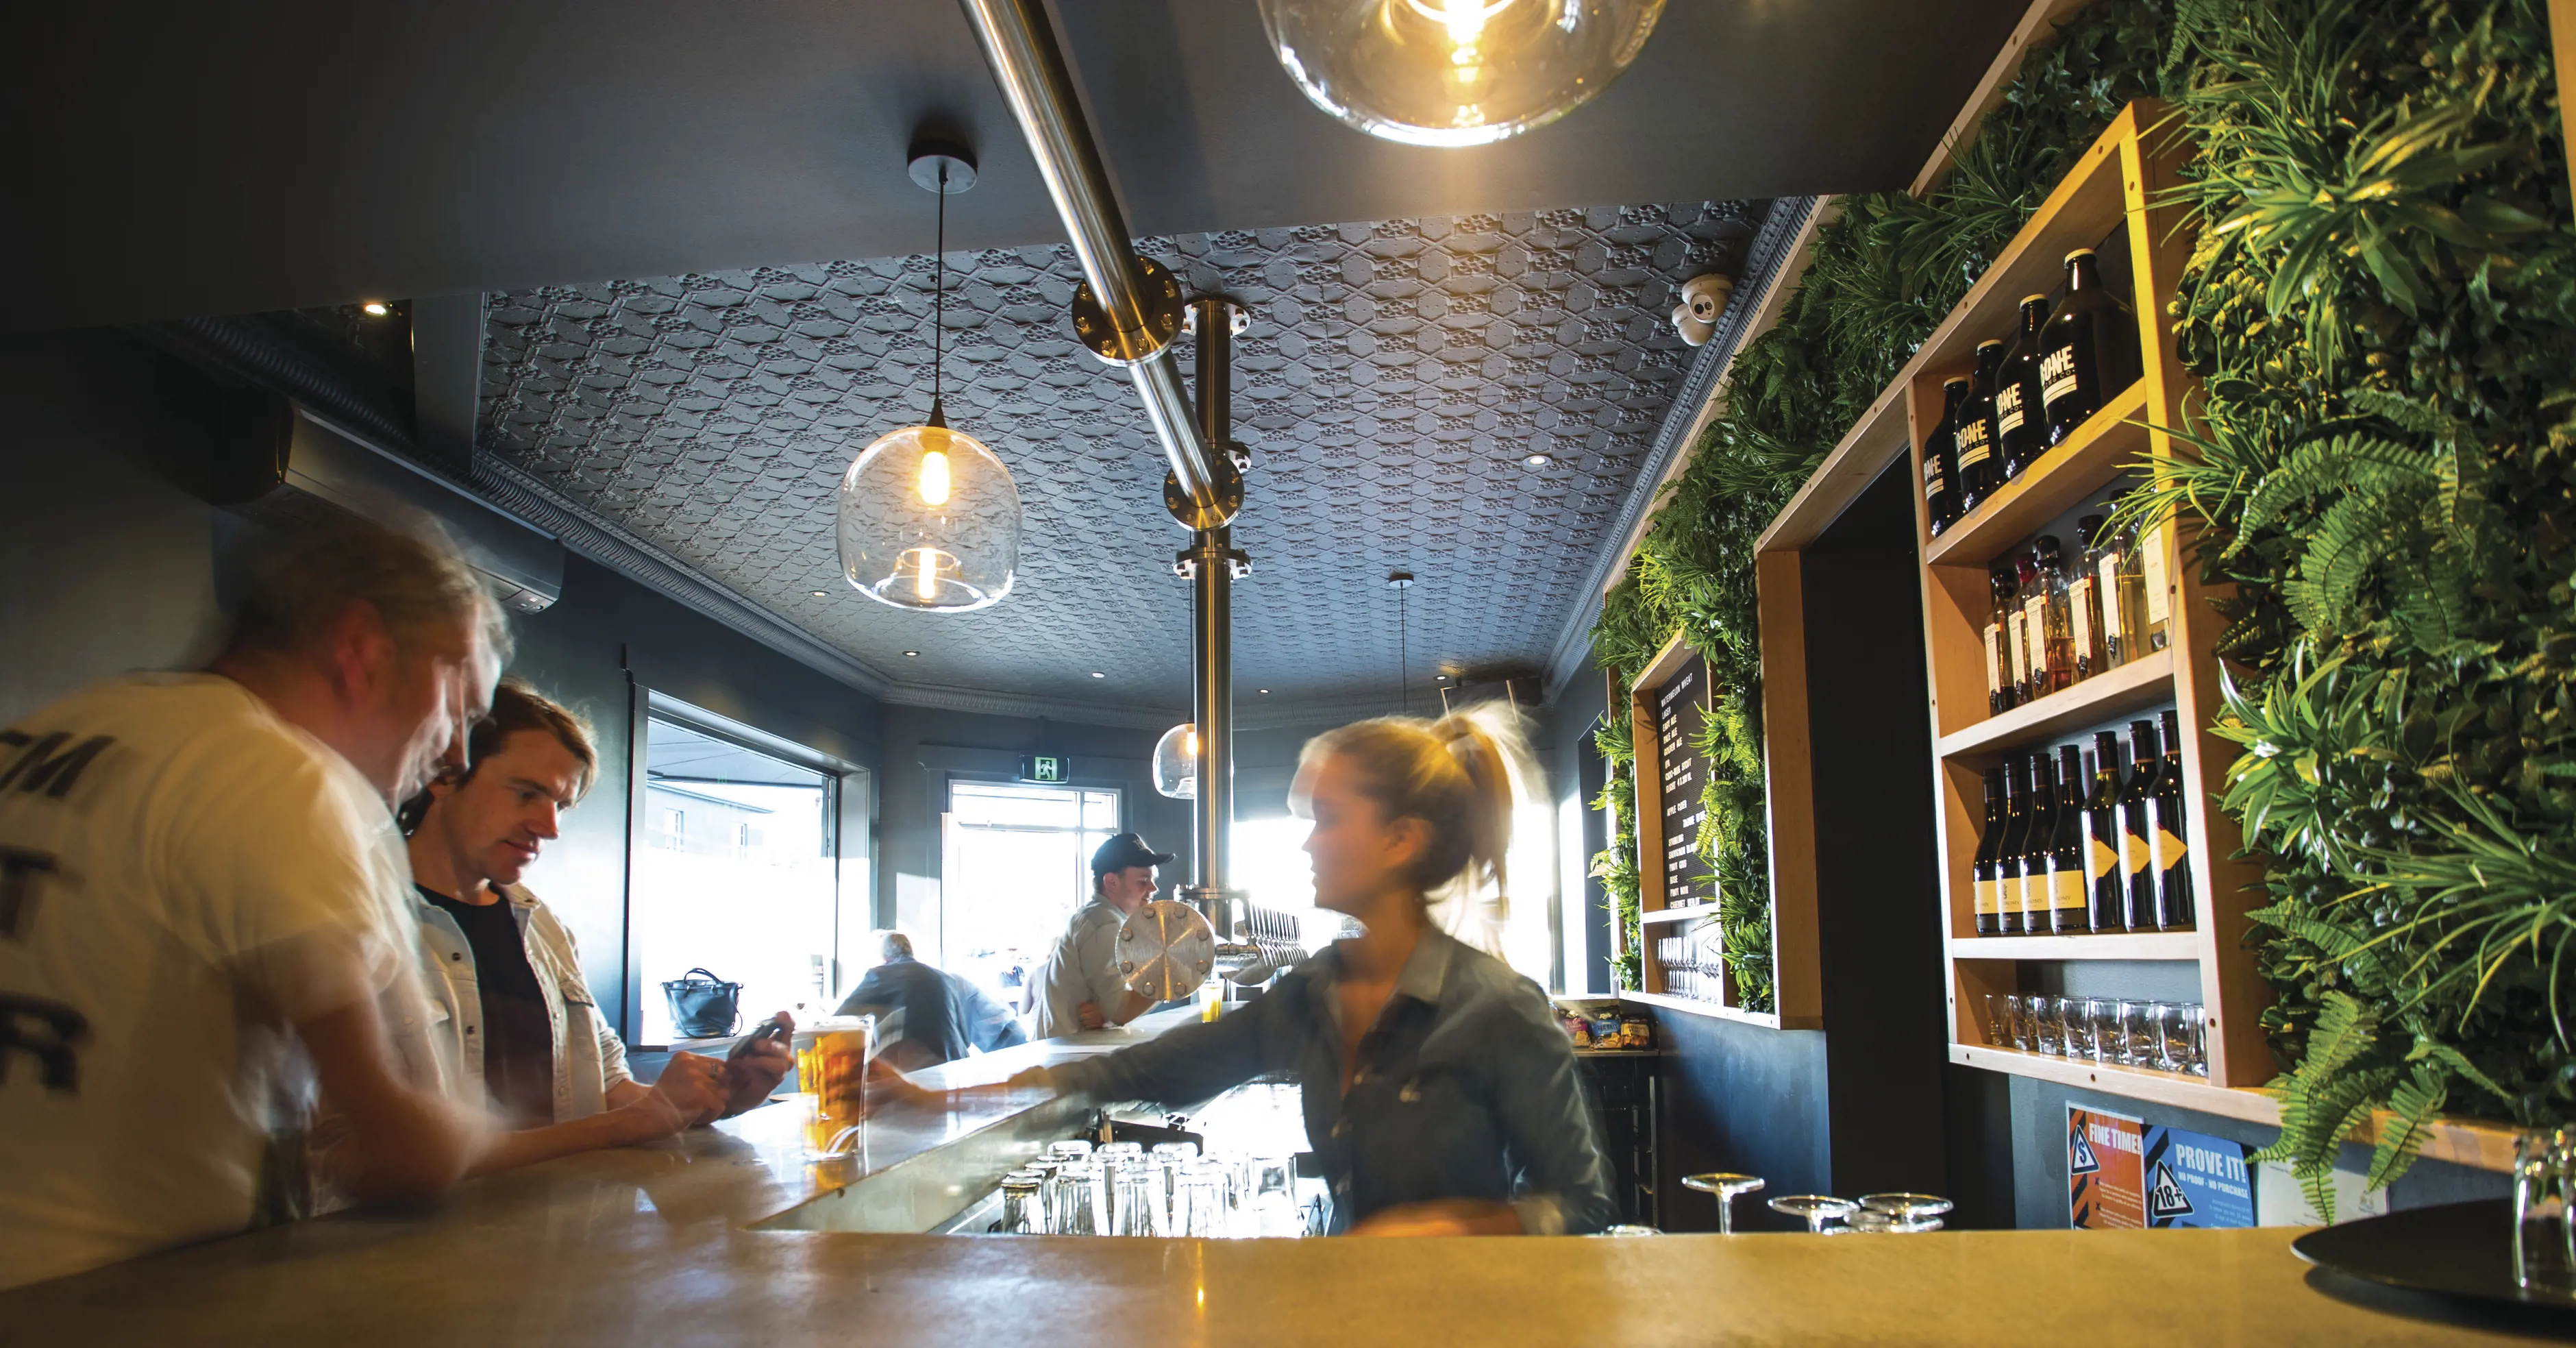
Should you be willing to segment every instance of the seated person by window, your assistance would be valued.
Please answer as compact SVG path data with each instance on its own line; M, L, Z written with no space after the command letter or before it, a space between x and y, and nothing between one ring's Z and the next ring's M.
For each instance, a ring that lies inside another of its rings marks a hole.
M915 957L909 936L889 931L881 936L881 963L870 971L838 1008L841 1015L872 1013L879 1016L883 1059L895 1067L912 1070L962 1058L971 1050L985 1052L1026 1042L1027 1035L1010 1012L960 976L922 963Z

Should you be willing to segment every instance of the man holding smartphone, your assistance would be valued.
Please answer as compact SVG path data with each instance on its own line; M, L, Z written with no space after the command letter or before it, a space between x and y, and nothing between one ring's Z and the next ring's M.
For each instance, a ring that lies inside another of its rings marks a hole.
M596 776L597 755L587 726L573 713L514 677L495 688L490 712L470 733L465 767L444 774L403 808L416 887L424 972L442 1021L432 1028L452 1080L491 1107L501 1128L477 1173L506 1169L581 1151L647 1142L756 1106L776 1087L793 1060L780 1035L754 1033L728 1061L676 1052L651 1088L632 1079L621 1039L594 1003L571 934L519 879ZM763 1027L793 1025L783 1011Z

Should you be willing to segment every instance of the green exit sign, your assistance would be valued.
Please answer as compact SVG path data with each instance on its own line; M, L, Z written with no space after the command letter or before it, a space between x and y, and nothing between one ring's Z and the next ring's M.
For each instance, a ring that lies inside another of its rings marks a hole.
M1021 761L1021 780L1034 783L1064 783L1068 777L1065 759L1055 756L1024 756Z

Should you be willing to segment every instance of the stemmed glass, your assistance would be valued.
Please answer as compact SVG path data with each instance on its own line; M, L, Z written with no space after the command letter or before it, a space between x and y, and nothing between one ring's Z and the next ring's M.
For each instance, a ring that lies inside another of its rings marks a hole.
M2528 1132L2518 1137L2513 1175L2516 1224L2513 1241L2516 1276L2519 1286L2564 1295L2576 1290L2576 1227L2571 1227L2569 1205L2572 1171L2576 1171L2576 1129L2561 1127L2553 1130Z
M1918 1232L1942 1229L1941 1216L1953 1210L1952 1201L1936 1195L1905 1192L1865 1195L1859 1201L1863 1212L1881 1217L1885 1224L1875 1229L1897 1232ZM1855 1214L1853 1219L1857 1225L1859 1214Z
M1682 1181L1685 1187L1716 1195L1719 1203L1720 1234L1733 1234L1732 1200L1740 1194L1760 1191L1766 1182L1758 1177L1726 1172L1712 1172L1685 1176Z
M1804 1219L1811 1233L1826 1234L1828 1222L1846 1218L1860 1207L1851 1200L1821 1195L1792 1195L1770 1199L1767 1204L1773 1211Z

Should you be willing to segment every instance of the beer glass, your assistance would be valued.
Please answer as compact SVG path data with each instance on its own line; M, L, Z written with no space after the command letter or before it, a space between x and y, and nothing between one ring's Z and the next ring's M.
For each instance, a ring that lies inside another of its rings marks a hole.
M2100 1063L2114 1063L2118 1061L2119 1044L2121 1032L2116 1012L2117 1001L2105 998L2086 998L2079 1003L2093 1062Z
M2152 1002L2123 999L2116 1003L2115 1013L2119 1026L2120 1054L2116 1061L2122 1066L2153 1067L2154 1039L2151 1015Z
M864 1085L867 1066L877 1053L875 1016L871 1015L824 1017L791 1038L801 1090L813 1097L806 1119L806 1152L813 1158L840 1158L860 1153L864 1144Z
M2035 997L2025 994L2014 994L2008 998L2011 1016L2013 1046L2022 1051L2037 1052Z
M1052 1158L1060 1162L1085 1159L1091 1156L1094 1144L1080 1138L1049 1143L1049 1153Z
M2517 1140L2514 1174L2515 1229L2513 1242L2517 1281L2522 1288L2561 1294L2576 1292L2576 1231L2571 1231L2569 1208L2571 1182L2576 1178L2576 1129L2564 1128L2524 1133Z
M1067 1160L1056 1173L1048 1198L1051 1231L1062 1234L1083 1235L1097 1234L1095 1194L1098 1165L1087 1159Z
M1001 1181L1002 1213L998 1229L1005 1234L1042 1234L1048 1229L1043 1214L1040 1177L1034 1172L1021 1169L1005 1175Z
M1264 1157L1254 1160L1249 1205L1255 1235L1264 1238L1297 1236L1303 1233L1304 1221L1294 1197L1293 1167L1287 1159Z
M1105 1164L1123 1157L1142 1157L1145 1153L1143 1144L1132 1141L1113 1141L1098 1145L1093 1152L1094 1157Z
M2094 1059L2098 1046L2093 1025L2087 1014L2088 1000L2076 998L2059 998L2059 1005L2062 1039L2065 1056L2071 1059Z
M1986 1044L1993 1047L2012 1047L2011 1010L2011 999L2008 994L1988 993L1983 996L1984 1011L1983 1036Z
M1182 1166L1174 1206L1174 1234L1195 1238L1221 1238L1230 1234L1227 1171L1223 1163L1207 1160L1191 1160Z
M2162 1072L2188 1073L2191 1055L2184 1004L2160 1001L2150 1004L2152 1058L2144 1064Z
M2037 1052L2049 1055L2063 1055L2065 1051L2063 1028L2063 998L2051 995L2036 995L2030 1000L2034 1022L2033 1035Z
M2209 1076L2209 1067L2207 1037L2208 1019L2205 1006L2192 1005L2187 1008L2190 1052L2190 1072L2203 1077Z
M1162 1168L1141 1156L1119 1158L1112 1175L1113 1230L1120 1236L1148 1237L1163 1234Z

